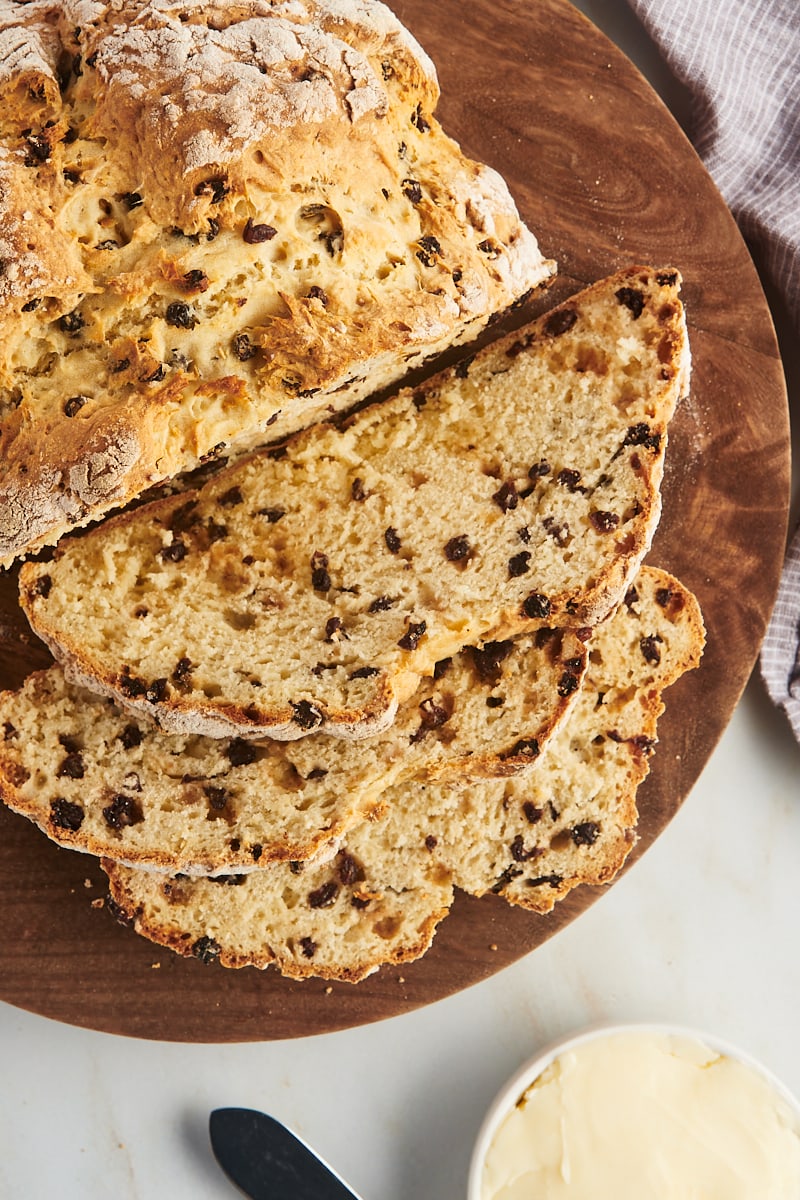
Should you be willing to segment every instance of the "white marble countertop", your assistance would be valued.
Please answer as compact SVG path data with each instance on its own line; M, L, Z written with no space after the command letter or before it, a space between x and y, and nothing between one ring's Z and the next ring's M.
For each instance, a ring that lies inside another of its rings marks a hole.
M0 1004L0 1197L16 1200L150 1200L223 1200L236 1194L213 1163L207 1140L208 1111L217 1106L238 1105L269 1111L304 1137L368 1200L459 1200L464 1196L471 1146L486 1108L505 1078L526 1058L555 1038L598 1022L657 1021L704 1028L756 1055L800 1095L800 956L796 953L800 898L796 882L800 834L800 748L755 675L709 764L676 818L639 864L580 919L531 955L479 985L417 1012L358 1029L292 1041L227 1046L162 1044L115 1037L69 1027ZM623 0L585 0L581 6L645 72L681 119L686 102L648 48Z

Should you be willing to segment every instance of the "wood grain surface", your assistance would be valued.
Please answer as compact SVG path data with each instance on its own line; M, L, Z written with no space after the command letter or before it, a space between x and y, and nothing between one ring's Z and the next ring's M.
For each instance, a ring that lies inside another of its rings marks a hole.
M640 857L677 811L720 737L752 668L776 589L785 536L789 489L788 410L774 332L754 267L728 211L677 124L626 58L564 0L470 0L468 10L457 0L395 0L394 8L437 63L442 89L439 118L470 155L488 162L505 175L524 217L561 269L548 304L633 261L682 269L694 360L692 395L677 414L670 439L664 488L664 514L649 561L674 571L699 597L707 623L708 645L701 668L670 689L651 774L640 793L640 841L631 861ZM91 901L105 895L104 877L92 859L56 847L24 819L0 811L0 904L4 942L0 980L0 999L50 1017L95 1029L163 1040L222 1042L294 1037L361 1024L413 1009L477 982L531 951L586 910L600 889L580 888L545 918L510 909L501 899L459 897L428 955L417 964L383 970L358 986L289 982L270 971L227 971L163 951L124 929ZM14 575L0 579L0 684L13 687L32 668L48 661L16 605Z

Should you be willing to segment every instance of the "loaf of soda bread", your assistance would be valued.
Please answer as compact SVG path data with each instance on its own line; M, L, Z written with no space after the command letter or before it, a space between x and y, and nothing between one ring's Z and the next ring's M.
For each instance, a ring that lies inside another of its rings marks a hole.
M496 171L467 159L435 120L438 86L431 60L385 5L373 0L0 0L0 565L11 561L214 455L266 442L360 400L451 345L473 338L488 321L548 280L553 274Z
M291 742L226 740L166 734L145 717L132 718L111 701L67 683L59 666L31 675L19 691L0 693L0 796L61 845L156 870L202 875L247 870L274 861L293 861L331 855L352 826L383 811L382 794L396 779L507 776L522 770L537 757L573 702L586 664L586 647L579 637L569 631L546 639L533 635L464 651L423 682L386 733L358 743L318 736Z
M363 409L340 426L321 426L296 436L280 451L260 451L215 476L200 489L141 506L57 547L53 561L24 563L20 577L20 599L34 629L74 679L178 733L292 739L320 730L360 738L383 729L435 663L482 639L501 640L532 628L594 625L620 600L649 546L660 512L660 491L668 424L688 378L688 345L677 272L634 267L597 283L540 319L418 387Z
M672 576L646 566L614 615L595 631L590 644L589 666L575 705L534 764L516 778L464 784L407 781L386 792L387 816L352 830L335 859L321 864L274 865L249 874L221 879L169 879L106 860L113 910L143 935L182 954L232 967L276 965L282 973L297 978L314 975L356 982L385 963L404 961L424 953L457 888L479 896L491 892L529 910L545 912L577 885L608 883L622 866L635 841L637 788L648 773L664 689L699 662L705 640L702 619L695 597Z

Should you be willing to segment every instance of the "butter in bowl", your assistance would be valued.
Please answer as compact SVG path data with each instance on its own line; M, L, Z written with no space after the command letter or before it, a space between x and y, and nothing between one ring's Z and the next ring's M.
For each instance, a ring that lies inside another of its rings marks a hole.
M744 1053L705 1034L667 1026L633 1025L594 1030L561 1042L522 1067L497 1096L479 1132L470 1168L468 1200L641 1200L796 1200L800 1197L800 1104L777 1079Z

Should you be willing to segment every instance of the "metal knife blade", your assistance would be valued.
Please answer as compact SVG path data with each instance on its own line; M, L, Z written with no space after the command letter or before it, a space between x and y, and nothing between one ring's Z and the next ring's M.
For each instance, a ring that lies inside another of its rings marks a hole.
M277 1120L259 1111L241 1108L221 1108L210 1113L209 1130L212 1149L220 1166L234 1184L252 1200L360 1200L356 1193L350 1188L305 1144Z

